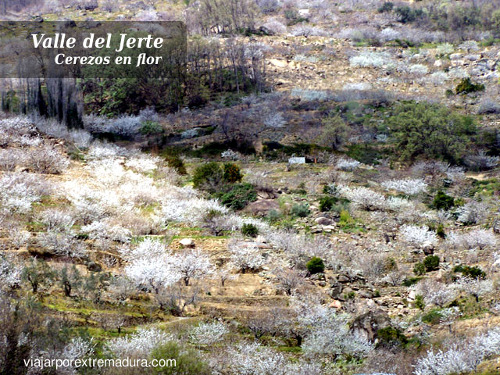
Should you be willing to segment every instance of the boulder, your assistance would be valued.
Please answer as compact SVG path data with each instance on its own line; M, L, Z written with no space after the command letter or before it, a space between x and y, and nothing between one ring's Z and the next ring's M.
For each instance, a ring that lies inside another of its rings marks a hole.
M329 226L333 224L333 220L330 219L325 217L319 217L315 219L315 223L321 225L325 225Z
M195 243L192 239L188 238L184 238L179 241L180 245L184 248L193 248L195 247Z
M371 341L373 341L379 329L388 327L390 324L390 319L386 313L380 310L371 310L357 317L354 321L352 325L352 330L356 333L365 338Z

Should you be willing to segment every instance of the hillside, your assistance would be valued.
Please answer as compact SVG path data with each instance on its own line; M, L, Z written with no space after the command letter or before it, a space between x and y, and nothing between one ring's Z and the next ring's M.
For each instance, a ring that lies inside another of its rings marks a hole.
M1 79L0 162L0 374L303 374L490 375L500 373L500 112L498 63L500 58L500 4L495 1L336 2L252 0L179 2L157 1L24 1L0 4L1 19L8 21L184 21L188 31L187 73L178 98L167 94L157 81L140 77L129 79ZM126 358L141 361L176 359L176 365L117 366L116 360ZM43 359L54 361L42 367L28 360ZM1 56L16 56L6 47L0 49ZM89 360L95 363L78 366L74 360ZM97 365L99 359L113 364Z

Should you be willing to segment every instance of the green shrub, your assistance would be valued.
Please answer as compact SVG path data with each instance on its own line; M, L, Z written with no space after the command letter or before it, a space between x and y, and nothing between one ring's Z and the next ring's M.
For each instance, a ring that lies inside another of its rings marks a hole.
M468 76L467 78L465 78L456 86L455 91L457 95L460 94L467 94L473 92L485 91L485 86L482 84L473 84Z
M146 135L157 135L163 132L164 130L162 126L157 122L153 121L145 121L141 124L141 128L139 130L141 134Z
M424 259L423 263L427 272L432 271L438 270L440 261L438 256L434 255L429 255Z
M424 13L422 9L413 9L408 6L399 6L401 7L397 7L394 11L398 17L398 21L402 23L410 23L416 21L416 20L424 15Z
M176 154L170 154L172 155L167 155L166 154L165 159L169 167L174 168L178 173L182 175L186 175L187 171L184 163L180 156Z
M453 207L455 206L455 202L454 198L441 191L438 191L438 192L434 198L432 203L432 207L438 210L448 210Z
M425 309L425 305L424 298L421 294L415 296L414 305L417 308L423 311Z
M462 273L463 276L468 277L475 279L482 279L486 278L486 273L480 268L476 266L459 265L455 267L454 266L453 272L458 272Z
M164 359L175 359L175 366L171 366L167 365L163 367L158 366L153 368L153 374L158 375L172 375L176 374L191 375L209 375L211 372L208 366L201 358L196 351L186 348L182 348L177 342L169 342L162 345L153 350L150 357L157 360Z
M291 213L293 216L300 217L306 217L310 214L309 205L306 203L302 204L295 204L292 206Z
M378 11L379 13L390 12L393 10L394 4L391 2L385 2L383 5L378 8Z
M324 263L322 259L318 257L313 257L307 262L306 266L309 273L313 274L320 273L324 272L325 267Z
M249 223L244 223L241 229L241 233L245 236L251 237L253 238L257 237L257 236L259 232L257 227L253 224Z
M430 324L436 324L440 323L441 319L442 319L442 315L439 310L431 310L426 314L422 316L422 322Z
M330 211L334 205L335 204L338 202L338 198L329 196L325 196L320 199L319 204L320 211L323 212Z
M436 233L440 238L445 239L446 237L446 235L443 224L439 224L436 230Z
M425 274L426 272L426 268L424 264L425 263L419 262L414 267L413 271L416 275L421 276Z
M279 211L273 209L269 211L266 217L269 222L274 223L281 219L282 216Z
M209 162L197 167L194 172L193 177L193 184L195 188L202 188L211 191L216 191L223 182L224 178L224 173L219 164L215 162Z
M257 193L253 185L246 183L241 184L234 184L228 192L215 194L215 197L219 198L221 203L230 208L234 210L240 210L247 206L251 202L257 200Z
M377 331L377 337L379 341L378 346L403 346L409 341L399 329L392 327L385 327L387 328L382 328Z
M241 171L239 166L233 163L225 163L224 166L224 180L229 183L231 183L240 182L243 176L242 177Z
M408 278L403 281L402 285L406 287L409 287L418 283L422 278L423 277L411 277L413 278Z
M387 120L387 124L392 131L391 135L395 142L393 151L401 161L412 161L417 158L442 159L455 164L459 163L470 151L477 129L473 118L456 113L445 107L434 104L424 103L406 102L398 105L391 116Z

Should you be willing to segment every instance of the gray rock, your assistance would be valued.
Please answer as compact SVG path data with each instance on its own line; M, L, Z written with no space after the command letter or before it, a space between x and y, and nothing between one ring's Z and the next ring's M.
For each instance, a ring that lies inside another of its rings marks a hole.
M326 217L319 217L315 219L315 223L321 225L331 225L333 222L334 221Z

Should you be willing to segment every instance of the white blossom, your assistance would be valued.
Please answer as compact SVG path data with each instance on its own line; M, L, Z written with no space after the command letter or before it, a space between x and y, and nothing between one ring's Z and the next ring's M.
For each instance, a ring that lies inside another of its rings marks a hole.
M437 243L438 239L436 233L432 231L426 226L421 227L413 225L403 225L400 230L400 235L404 241L411 244L415 246L423 246L427 244L433 245Z
M168 342L172 341L172 337L168 334L156 328L139 328L135 333L125 337L117 338L108 342L106 345L107 348L115 357L120 358L132 357L147 358L155 348Z
M189 337L190 337L190 341L197 345L212 345L216 343L221 341L226 334L229 333L229 330L225 324L220 322L215 322L205 323L201 323L191 330Z
M382 182L382 186L388 190L395 190L404 193L408 195L415 195L426 191L428 186L423 179L412 179L406 178L408 179L396 179Z

